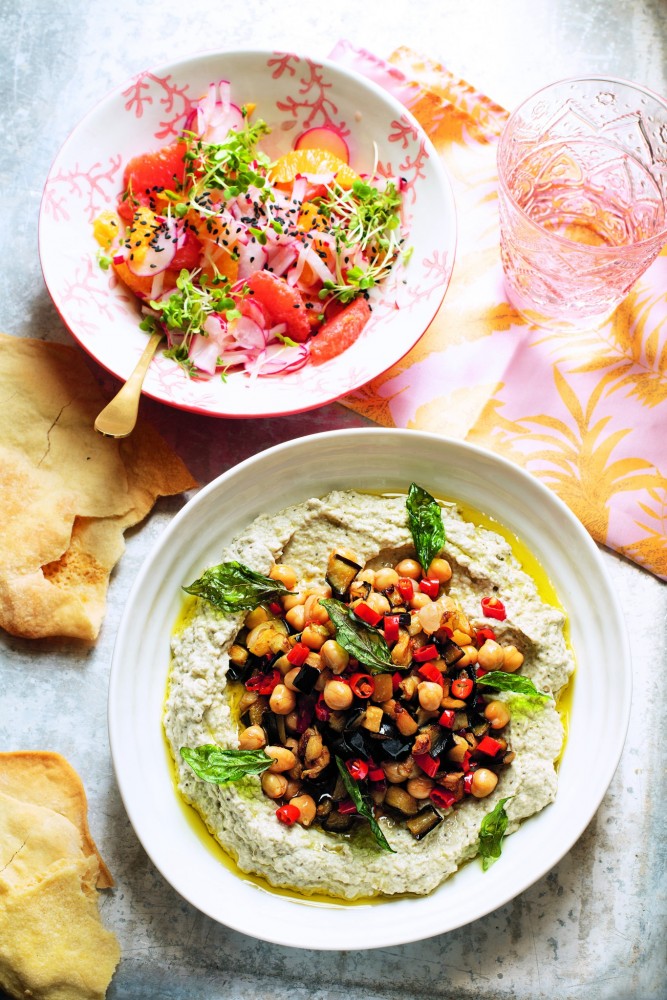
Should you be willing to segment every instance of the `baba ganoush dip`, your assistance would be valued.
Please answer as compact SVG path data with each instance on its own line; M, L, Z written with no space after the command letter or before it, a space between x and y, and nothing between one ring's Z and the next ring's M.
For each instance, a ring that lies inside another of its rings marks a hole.
M454 504L440 504L413 483L407 497L337 491L256 519L227 547L213 576L232 588L231 603L218 606L207 573L187 590L198 595L174 636L163 727L176 765L178 789L242 871L259 875L274 887L351 899L379 895L426 894L480 852L485 869L500 853L502 838L554 800L564 731L555 702L575 669L561 610L544 602L504 536L466 520ZM249 577L257 595L240 610L230 610Z

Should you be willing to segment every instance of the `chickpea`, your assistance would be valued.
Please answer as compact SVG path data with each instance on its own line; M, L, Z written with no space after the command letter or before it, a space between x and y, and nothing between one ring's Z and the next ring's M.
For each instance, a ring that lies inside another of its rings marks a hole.
M392 784L399 784L411 778L420 776L421 772L410 755L406 760L399 762L390 761L384 762L381 765L386 777L387 781Z
M291 732L296 733L299 725L299 714L295 711L290 711L285 717L285 724L287 729Z
M284 564L275 564L269 573L269 577L282 583L289 590L293 590L296 585L296 574L292 567Z
M423 681L418 684L418 695L420 706L426 711L434 711L439 708L442 697L443 689L438 683L429 681Z
M419 800L428 798L434 786L434 781L426 776L421 777L416 777L408 780L406 787L407 792L415 798Z
M396 564L395 569L399 576L400 577L406 577L418 581L424 575L421 564L417 560L410 558L406 558Z
M327 667L335 674L342 674L347 667L349 662L349 655L345 649L334 639L329 639L320 647L320 654L323 664Z
M252 725L245 729L239 736L239 749L244 750L255 750L263 748L266 743L266 736L262 727L258 725Z
M461 648L464 655L458 660L456 662L456 667L462 667L476 664L478 661L478 651L474 645L470 644L464 644Z
M286 653L273 662L272 666L280 671L284 676L292 670L292 665L288 659Z
M428 604L432 603L432 598L424 592L416 591L409 603L410 607L416 610L420 610Z
M473 774L471 785L471 792L474 797L481 798L488 796L495 788L498 782L498 776L492 771L485 768L478 768Z
M283 683L278 683L270 695L269 704L270 709L277 715L287 715L295 709L296 705L296 697L295 693L287 688Z
M391 587L397 586L399 578L398 572L394 569L390 567L384 567L376 571L375 576L375 588L379 591L383 591L387 590Z
M283 797L288 785L288 780L284 775L272 773L266 770L261 776L261 785L265 795L272 799L279 799Z
M502 669L506 672L512 673L520 668L524 661L524 655L513 645L504 646L504 657L502 665Z
M433 578L438 579L440 583L448 583L452 576L452 571L449 563L445 558L437 557L431 561L426 574L428 578Z
M478 664L486 671L490 671L498 669L503 665L504 655L503 647L493 640L487 639L478 652Z
M285 613L285 618L289 625L297 632L301 632L305 626L306 618L305 608L303 604L300 604L293 607Z
M302 786L302 782L293 778L289 778L284 795L286 799L290 800L294 797L299 795Z
M303 629L301 636L301 641L312 650L320 650L324 644L329 638L329 634L326 628L322 625L308 623Z
M351 706L353 699L353 693L350 687L342 681L332 680L325 687L323 693L323 698L327 706L333 710L346 710Z
M248 651L245 647L235 644L230 647L229 656L230 661L237 666L242 666L247 662L248 656Z
M319 595L310 593L304 604L306 621L320 624L324 624L329 621L329 615L324 606L320 604L320 599Z
M499 700L495 700L488 703L484 711L484 716L490 723L492 729L500 729L505 727L510 721L510 712L508 707L505 702Z
M302 825L306 827L310 826L314 819L316 814L316 804L311 795L303 794L290 799L290 804L296 807L299 811L299 815L298 822Z
M248 612L246 616L244 624L250 631L258 625L269 620L269 615L265 608L260 606Z
M461 763L466 753L470 749L469 745L465 739L455 733L454 738L454 746L446 753L447 759L455 763Z
M439 629L442 621L442 607L436 602L431 602L418 609L417 615L423 630L427 635L431 635Z
M453 631L452 635L452 639L457 645L462 646L472 643L471 642L472 637L470 633L457 628Z
M298 693L299 689L295 687L293 682L301 671L301 667L290 667L290 669L284 676L284 684L289 690Z
M391 605L387 598L382 594L375 591L370 593L365 603L375 611L380 614L388 614L391 610Z
M296 607L304 604L307 595L300 593L296 593L294 594L286 595L281 598L282 606L285 611L289 611Z
M269 766L268 771L270 773L279 774L283 772L291 770L294 766L297 759L294 753L286 747L278 746L267 746L264 753L273 758L274 763Z

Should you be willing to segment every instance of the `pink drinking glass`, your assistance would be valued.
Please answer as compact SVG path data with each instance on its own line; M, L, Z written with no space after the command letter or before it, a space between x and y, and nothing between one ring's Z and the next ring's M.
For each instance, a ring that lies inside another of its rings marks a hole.
M500 242L506 289L511 303L529 322L562 330L592 328L608 318L667 243L667 102L640 86L610 78L569 79L547 86L526 100L511 114L500 140L498 150Z

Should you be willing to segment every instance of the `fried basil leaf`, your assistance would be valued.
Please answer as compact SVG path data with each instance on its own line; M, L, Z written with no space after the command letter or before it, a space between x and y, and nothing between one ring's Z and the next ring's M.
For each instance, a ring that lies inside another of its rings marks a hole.
M202 598L220 610L227 612L233 612L252 609L263 603L275 600L286 594L290 593L283 583L257 573L238 561L229 561L207 569L200 578L188 586L182 587L186 592Z
M245 750L223 749L213 743L194 748L182 747L180 751L182 757L198 777L208 782L219 785L239 781L248 776L259 776L273 763L273 759L262 750Z
M345 764L339 757L335 757L337 767L344 785L359 814L368 821L372 832L379 846L383 849L392 853L396 853L389 843L374 816L372 806L366 801L358 784L351 776Z
M326 609L336 629L336 641L349 653L374 672L393 672L400 668L392 661L390 650L382 634L377 630L361 622L345 604L332 598L320 598L320 602Z
M500 800L491 812L484 817L480 826L479 841L479 853L481 857L484 872L501 856L502 846L502 841L508 825L508 818L504 807L510 796Z
M408 520L419 562L426 572L432 560L441 551L446 539L445 531L442 519L442 510L433 497L426 491L413 482L409 489L406 502L408 514Z
M478 685L490 687L500 691L505 691L522 696L531 700L543 703L549 700L550 696L536 688L532 680L523 676L519 676L501 671L492 671L476 679Z

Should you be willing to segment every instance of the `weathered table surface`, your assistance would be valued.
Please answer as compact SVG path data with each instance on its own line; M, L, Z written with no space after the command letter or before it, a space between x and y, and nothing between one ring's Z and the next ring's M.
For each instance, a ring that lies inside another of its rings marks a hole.
M124 957L108 994L112 1000L171 998L348 998L422 997L624 1000L665 997L664 840L661 836L664 786L659 737L665 703L663 678L667 603L665 586L641 570L605 551L604 563L619 594L631 636L635 685L630 728L621 762L600 810L576 846L550 873L508 905L458 931L415 944L371 952L315 953L265 944L212 922L179 898L155 870L137 841L120 801L111 765L106 726L107 683L114 638L128 590L148 552L184 500L160 501L148 519L128 536L126 551L111 581L108 614L99 640L92 650L62 641L27 642L0 635L0 749L49 748L62 752L82 774L89 796L91 828L117 880L117 889L104 898L103 919L119 936ZM0 271L0 329L13 334L71 342L45 291L36 250L39 197L53 156L79 118L111 88L144 68L206 49L272 47L326 55L340 37L385 56L402 43L438 59L509 108L539 86L565 76L599 72L638 81L667 93L667 7L663 0L412 0L322 2L248 0L242 5L204 0L192 4L83 0L0 0L2 264ZM196 417L144 401L144 410L204 484L244 458L279 441L323 430L367 424L339 404L294 417L240 423ZM112 381L90 364L111 392Z

